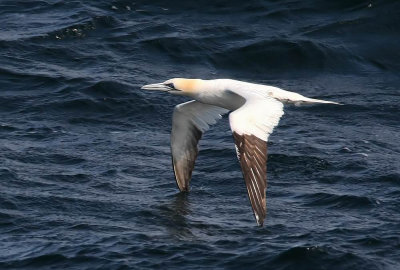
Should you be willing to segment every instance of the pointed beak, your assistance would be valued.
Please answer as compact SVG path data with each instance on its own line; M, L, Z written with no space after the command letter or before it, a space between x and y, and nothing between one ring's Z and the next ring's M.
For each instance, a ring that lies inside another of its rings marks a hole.
M166 85L162 83L158 83L154 84L151 84L142 86L141 89L148 90L153 90L164 91L168 91L172 90L171 88Z

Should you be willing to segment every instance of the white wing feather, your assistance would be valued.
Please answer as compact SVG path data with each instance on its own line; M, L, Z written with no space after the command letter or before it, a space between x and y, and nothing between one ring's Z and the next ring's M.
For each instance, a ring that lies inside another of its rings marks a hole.
M273 131L274 127L278 125L280 119L284 113L283 108L283 104L279 101L273 98L269 97L250 96L244 105L230 114L229 118L232 131L240 135L246 134L249 135L253 135L267 142L269 136Z

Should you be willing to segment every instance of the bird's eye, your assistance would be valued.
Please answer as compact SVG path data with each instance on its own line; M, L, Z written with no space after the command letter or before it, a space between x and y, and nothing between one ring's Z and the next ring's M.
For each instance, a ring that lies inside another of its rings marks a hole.
M166 86L170 88L175 89L174 84L173 83L169 83L164 85L166 85Z

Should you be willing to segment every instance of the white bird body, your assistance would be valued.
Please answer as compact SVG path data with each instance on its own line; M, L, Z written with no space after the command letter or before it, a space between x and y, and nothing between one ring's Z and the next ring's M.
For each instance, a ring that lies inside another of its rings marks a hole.
M253 98L266 98L270 97L285 103L325 103L338 104L334 102L308 98L297 93L284 90L277 87L270 86L251 83L236 80L228 79L202 80L195 79L196 87L202 90L194 90L177 94L185 95L203 103L221 107L231 110L237 109L237 102L229 92L233 92L246 99Z
M267 142L270 135L284 113L283 108L283 103L324 103L339 104L334 102L308 98L296 93L288 91L275 87L227 79L205 80L176 78L157 84L145 85L141 89L165 91L174 94L188 96L194 100L177 105L174 110L171 137L171 150L176 181L180 191L188 191L192 172L198 152L198 142L204 132L224 114L230 111L229 120L234 139L238 158L241 166L249 197L257 223L262 225L266 215L266 184Z

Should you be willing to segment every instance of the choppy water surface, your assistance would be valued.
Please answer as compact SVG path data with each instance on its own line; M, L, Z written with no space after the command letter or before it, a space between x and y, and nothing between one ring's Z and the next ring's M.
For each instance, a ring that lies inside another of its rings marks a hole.
M400 77L400 22L398 1L206 1L197 2L127 1L15 1L1 0L0 5L0 269L167 269L209 268L222 269L262 268L279 269L400 269L400 128ZM235 153L227 117L203 136L190 194L178 194L170 162L169 138L171 115L174 105L187 99L139 90L142 84L163 81L171 77L232 78L273 85L312 97L343 102L345 106L286 106L286 113L270 139L269 150L267 204L268 212L264 228L256 227Z

